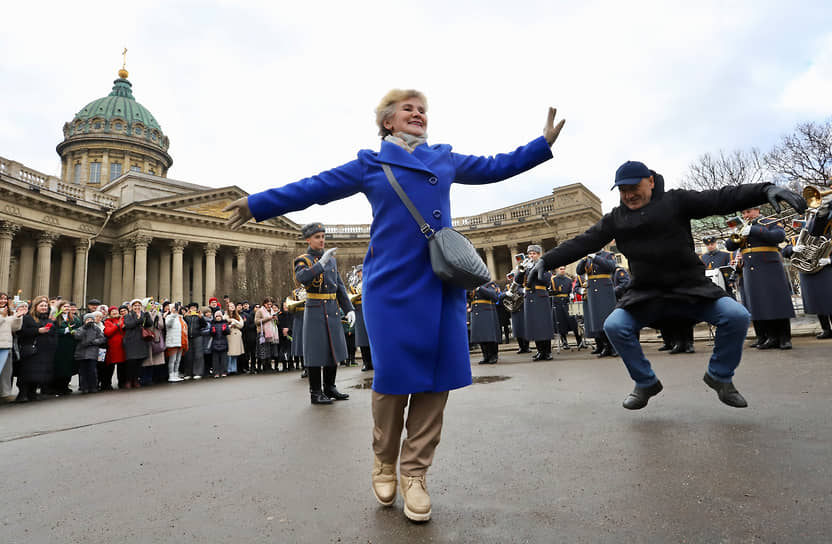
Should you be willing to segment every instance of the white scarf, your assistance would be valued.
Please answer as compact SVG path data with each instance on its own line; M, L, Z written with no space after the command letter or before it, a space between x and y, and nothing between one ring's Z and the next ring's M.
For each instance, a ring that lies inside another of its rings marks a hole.
M427 136L420 137L402 132L398 132L398 133L385 136L384 140L399 146L401 147L410 153L412 153L415 148L426 142Z

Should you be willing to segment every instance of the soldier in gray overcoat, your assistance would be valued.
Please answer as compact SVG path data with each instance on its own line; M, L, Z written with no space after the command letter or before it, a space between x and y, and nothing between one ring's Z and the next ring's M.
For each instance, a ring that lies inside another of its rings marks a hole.
M496 364L498 360L498 345L501 335L496 305L498 300L497 286L494 281L490 281L474 289L471 305L471 343L479 343L484 357L478 364Z
M523 308L525 324L525 334L527 339L534 340L537 351L533 357L534 361L552 359L551 350L551 341L554 335L554 325L548 291L551 276L550 272L545 272L542 277L530 282L526 273L523 274L524 295L524 303ZM536 244L532 244L527 247L527 255L533 262L537 261L542 253L542 247Z
M363 280L363 264L356 265L356 272L359 284L354 289L351 285L349 290L353 291L354 298L352 302L355 309L356 320L355 321L355 337L356 345L360 350L363 362L362 371L366 371L373 370L372 358L370 348L370 344L363 313L363 309L361 287Z
M551 276L550 284L552 309L557 332L559 333L562 347L568 349L567 335L570 330L573 332L576 338L576 347L580 348L582 338L578 326L576 318L570 314L569 309L570 296L572 292L572 279L567 276L565 267L559 267L556 274Z
M594 338L596 342L594 353L601 357L614 355L614 349L604 333L603 326L606 319L616 306L616 299L611 276L617 266L612 253L602 250L580 260L576 268L577 274L587 274L587 286L585 291L586 309L584 319L585 325L585 335Z
M345 312L348 323L352 326L355 320L355 313L344 284L338 272L334 255L337 247L324 252L325 240L325 230L321 222L304 225L302 233L308 245L307 251L294 260L295 279L305 286L307 294L303 326L303 355L309 378L311 400L312 404L331 404L333 400L346 400L350 396L337 390L335 380L338 363L347 359L347 349L338 306ZM321 386L321 367L323 371L323 390Z
M303 348L303 322L305 311L305 302L296 306L290 311L292 314L292 341L290 351L290 357L294 359L296 358L298 363L303 370L301 378L307 377L308 373L304 365ZM300 288L293 289L293 296L294 300L298 300L301 292Z
M756 347L760 349L792 349L790 319L795 317L791 296L791 287L785 272L781 255L778 245L786 239L785 228L777 222L759 222L760 207L753 207L742 210L742 216L748 223L741 233L743 240L739 244L729 238L726 242L726 249L730 250L741 249L743 265L744 294L756 331L766 340L757 342Z

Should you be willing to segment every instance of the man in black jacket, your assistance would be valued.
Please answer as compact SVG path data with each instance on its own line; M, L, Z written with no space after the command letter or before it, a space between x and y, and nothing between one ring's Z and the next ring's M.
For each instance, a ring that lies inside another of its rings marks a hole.
M548 251L531 273L536 275L577 260L585 255L599 250L615 238L618 250L628 258L632 281L604 325L604 331L622 358L636 386L623 402L626 409L640 409L647 405L648 399L662 391L662 384L655 375L639 344L637 333L643 326L670 318L686 318L708 322L716 326L713 354L703 379L715 391L722 402L734 407L744 407L748 404L733 385L732 378L742 356L742 347L750 319L748 311L704 275L704 266L694 250L689 220L716 214L726 214L768 201L780 212L780 201L785 201L802 214L807 205L799 195L769 183L739 185L710 191L664 190L664 178L639 161L628 161L617 170L614 187L619 187L621 203L586 232Z

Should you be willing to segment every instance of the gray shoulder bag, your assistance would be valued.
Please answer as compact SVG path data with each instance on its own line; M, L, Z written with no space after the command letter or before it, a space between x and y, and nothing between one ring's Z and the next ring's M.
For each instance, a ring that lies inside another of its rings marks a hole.
M381 164L389 182L416 222L428 242L431 265L434 273L446 283L469 290L479 286L491 280L489 270L477 252L473 244L462 234L452 228L444 227L437 232L433 230L408 197L396 179L389 164Z

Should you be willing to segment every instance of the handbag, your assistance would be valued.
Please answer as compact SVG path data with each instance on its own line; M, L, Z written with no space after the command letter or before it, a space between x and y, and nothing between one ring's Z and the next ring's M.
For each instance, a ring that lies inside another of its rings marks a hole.
M141 330L141 339L145 341L153 341L154 339L154 334L152 329L142 327Z
M419 212L396 179L389 164L381 164L387 179L418 225L422 233L428 241L431 266L434 273L445 282L451 285L471 290L491 280L488 268L469 239L454 229L448 227L444 227L435 232Z

